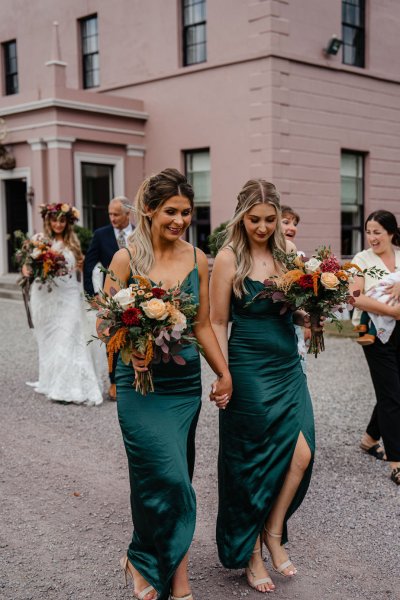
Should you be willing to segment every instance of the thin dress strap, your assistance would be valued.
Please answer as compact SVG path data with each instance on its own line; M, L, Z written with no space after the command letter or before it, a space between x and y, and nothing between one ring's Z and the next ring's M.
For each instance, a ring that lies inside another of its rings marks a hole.
M133 258L130 249L127 247L129 246L124 246L124 249L126 249L129 255L130 261L129 259L130 274L130 278L133 274L134 272L134 267Z
M194 267L198 266L197 265L197 260L196 247L194 247Z
M127 250L127 251L129 255L130 259L130 262L132 262L132 255L128 247L126 246L123 247Z

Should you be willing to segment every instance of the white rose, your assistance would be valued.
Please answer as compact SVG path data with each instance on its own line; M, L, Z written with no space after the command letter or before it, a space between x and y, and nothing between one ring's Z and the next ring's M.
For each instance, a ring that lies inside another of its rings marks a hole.
M126 288L118 291L113 297L114 300L123 308L127 308L135 303L135 299L132 296L130 288Z
M305 270L307 274L311 274L318 270L321 264L321 261L313 257L314 258L309 259L305 264Z
M158 320L163 320L169 315L166 304L160 299L153 298L153 299L146 302L141 303L141 307L145 314L150 318Z
M42 253L42 250L38 249L40 248L36 248L32 251L31 256L34 260L35 259L39 257Z
M41 242L44 238L43 233L37 233L33 235L31 239L32 242Z

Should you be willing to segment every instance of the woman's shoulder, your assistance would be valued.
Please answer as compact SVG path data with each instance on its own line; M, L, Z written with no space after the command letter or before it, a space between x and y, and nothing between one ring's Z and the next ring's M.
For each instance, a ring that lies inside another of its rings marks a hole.
M125 247L121 248L113 255L112 262L115 264L123 266L128 265L132 259L134 255L134 248L131 246L128 247Z
M352 261L353 262L357 264L357 261L367 264L376 263L377 257L376 255L371 248L364 250L357 253L354 257Z
M223 276L224 279L231 281L233 280L237 267L236 258L233 248L230 246L226 246L219 251L214 261L213 270L213 275Z
M227 267L231 267L236 268L236 259L235 252L232 246L229 245L222 248L218 253L215 259L214 264L215 264Z

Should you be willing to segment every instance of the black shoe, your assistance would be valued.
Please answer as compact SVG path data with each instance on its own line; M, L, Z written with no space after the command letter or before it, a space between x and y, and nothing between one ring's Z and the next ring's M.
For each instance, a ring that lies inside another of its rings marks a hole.
M386 460L386 457L385 452L382 446L378 443L370 447L365 446L362 442L360 445L361 450L379 460Z
M396 485L400 485L400 467L396 467L398 468L393 469L391 475L391 479Z

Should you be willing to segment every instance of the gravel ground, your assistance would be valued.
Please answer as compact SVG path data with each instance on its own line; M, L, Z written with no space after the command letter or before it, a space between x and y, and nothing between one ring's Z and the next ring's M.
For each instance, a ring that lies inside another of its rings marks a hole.
M52 403L24 384L37 377L37 355L32 333L27 328L22 303L0 300L3 328L1 348L0 443L0 502L1 518L0 541L0 597L6 600L66 599L83 600L123 599L131 597L131 590L124 587L118 559L124 553L131 534L126 460L117 421L115 404L107 401L97 408ZM331 337L326 340L327 351L317 359L309 358L309 383L314 403L317 432L317 457L310 491L301 508L289 522L291 556L300 573L292 581L275 574L275 599L322 600L400 600L398 579L400 491L389 479L388 466L362 454L358 449L358 441L374 403L372 387L361 350L352 340ZM195 484L198 501L198 524L192 548L190 572L195 600L230 600L234 598L260 599L260 594L247 587L242 571L227 571L219 565L214 538L216 508L217 410L205 400L198 430ZM205 390L211 379L210 371L204 368Z

